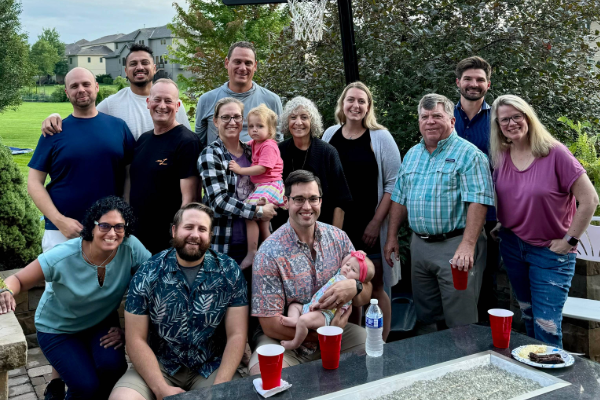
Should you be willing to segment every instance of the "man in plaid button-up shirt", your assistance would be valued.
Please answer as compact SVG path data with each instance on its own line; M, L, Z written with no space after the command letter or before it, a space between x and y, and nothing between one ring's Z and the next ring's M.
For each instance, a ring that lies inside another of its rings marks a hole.
M397 232L400 224L407 218L413 233L411 244L411 270L414 299L419 320L429 323L435 322L442 326L444 321L449 327L477 322L477 304L486 257L486 238L482 230L488 205L494 206L493 186L488 161L485 155L472 144L458 136L454 129L453 103L445 97L437 94L428 94L419 103L419 125L422 138L421 142L409 150L399 171L390 209L390 224L385 251L386 260L392 266L391 253L398 254ZM454 288L450 260L460 270L469 271L467 290L459 291Z

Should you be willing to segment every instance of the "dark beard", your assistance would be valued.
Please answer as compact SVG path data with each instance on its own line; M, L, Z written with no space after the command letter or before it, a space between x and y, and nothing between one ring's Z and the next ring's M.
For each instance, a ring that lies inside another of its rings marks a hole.
M179 257L183 260L190 262L198 261L203 257L206 252L210 247L210 242L201 242L196 251L186 250L185 246L186 246L185 240L177 237L172 239L172 245L176 250Z
M473 101L479 100L480 99L484 97L486 93L485 91L481 91L479 94L475 95L470 95L468 94L466 89L462 89L462 87L460 91L462 97L463 97L468 100Z
M151 79L147 79L149 80L138 82L134 81L131 81L129 82L136 86L140 88L144 88L145 87L153 81Z

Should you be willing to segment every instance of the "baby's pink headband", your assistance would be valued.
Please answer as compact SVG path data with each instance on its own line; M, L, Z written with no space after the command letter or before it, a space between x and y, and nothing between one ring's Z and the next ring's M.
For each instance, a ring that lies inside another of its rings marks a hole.
M355 257L358 260L360 268L359 276L359 280L364 283L365 280L367 276L368 267L365 261L365 257L364 253L358 251L355 251L351 252L351 257Z

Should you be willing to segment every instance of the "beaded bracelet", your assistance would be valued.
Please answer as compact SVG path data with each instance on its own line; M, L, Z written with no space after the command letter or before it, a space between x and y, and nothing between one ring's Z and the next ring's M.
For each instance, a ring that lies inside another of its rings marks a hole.
M14 295L13 291L9 289L2 278L0 276L0 293L7 291L10 292L14 297Z

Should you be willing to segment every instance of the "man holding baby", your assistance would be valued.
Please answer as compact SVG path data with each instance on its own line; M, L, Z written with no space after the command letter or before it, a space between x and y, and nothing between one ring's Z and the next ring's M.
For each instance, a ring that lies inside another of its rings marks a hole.
M369 281L372 276L372 264L360 252L356 252L346 233L336 227L316 221L320 214L322 193L319 179L309 171L299 170L291 173L285 181L285 205L289 212L289 221L272 234L261 246L256 255L253 266L252 295L251 307L252 315L259 318L260 326L253 338L254 349L266 344L280 344L283 340L285 348L283 368L319 359L321 354L316 345L318 336L311 324L333 325L344 328L341 346L341 353L364 349L366 338L366 329L347 322L352 309L345 306L350 302L358 307L369 303L372 287ZM290 342L296 337L295 322L308 317L310 330L303 344L294 351ZM310 311L323 310L322 317L317 315L296 317L286 316L291 304L293 311L299 305L311 304ZM312 296L336 275L344 275L324 291L318 302ZM249 365L251 375L260 373L258 355L253 352ZM343 267L353 257L356 270L352 272L350 267ZM353 279L357 274L360 279Z

